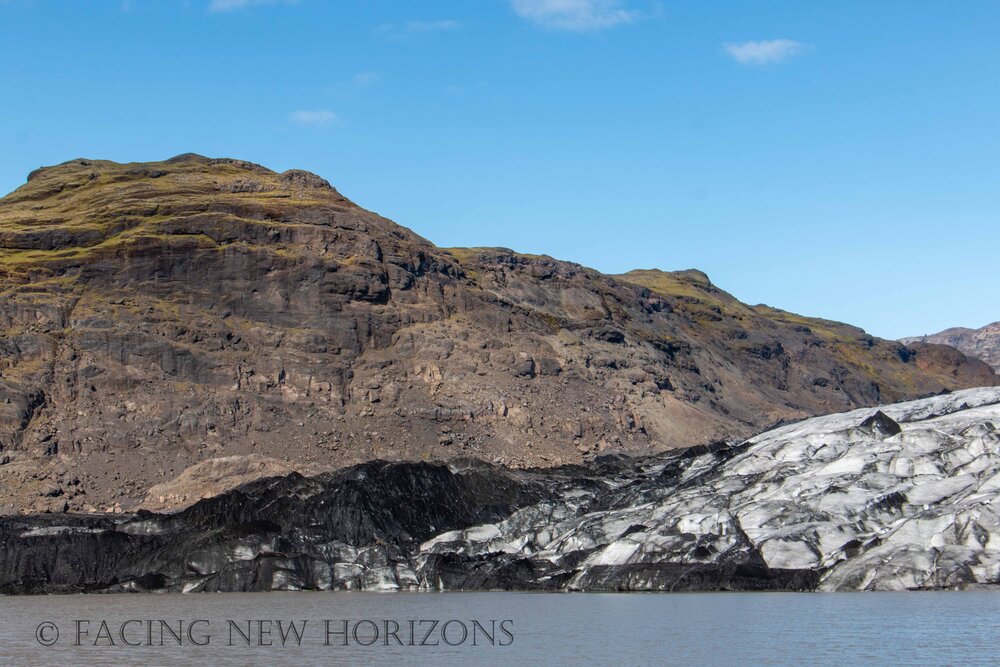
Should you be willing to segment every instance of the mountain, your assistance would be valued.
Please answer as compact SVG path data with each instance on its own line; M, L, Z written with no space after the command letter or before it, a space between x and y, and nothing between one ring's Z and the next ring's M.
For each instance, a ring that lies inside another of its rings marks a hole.
M317 175L295 170L278 173L245 161L184 155L163 162L126 164L80 159L32 172L26 184L0 200L0 489L0 508L9 513L51 510L116 511L137 506L172 509L263 475L330 470L377 459L438 460L470 457L514 467L559 465L614 453L641 454L746 437L774 423L1000 382L991 368L948 347L881 340L851 326L741 303L697 271L637 271L614 277L572 263L495 248L445 249L353 203Z
M408 590L882 590L947 589L1000 586L1000 553L993 538L1000 535L1000 388L980 388L910 402L814 418L774 429L739 444L696 447L642 458L604 456L591 463L550 469L512 470L465 459L446 464L372 462L311 478L296 474L256 481L171 515L145 512L117 517L56 514L0 518L0 594L108 591Z
M1000 322L995 322L978 329L972 329L959 327L947 329L936 334L906 338L901 340L904 344L927 343L952 346L969 356L981 359L995 369L1000 370Z

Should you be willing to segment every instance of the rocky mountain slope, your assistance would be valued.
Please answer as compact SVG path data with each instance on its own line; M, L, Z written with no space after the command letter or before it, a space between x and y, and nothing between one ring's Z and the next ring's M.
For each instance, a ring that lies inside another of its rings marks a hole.
M888 590L1000 586L1000 513L1000 388L982 388L905 403L820 417L773 429L740 444L696 447L643 458L601 457L594 463L550 469L510 470L470 460L444 464L374 462L308 479L297 474L254 482L171 515L144 513L114 518L56 514L0 518L0 593L159 590L171 591L477 589L656 590Z
M373 459L433 460L472 457L516 467L558 465L609 453L645 453L751 435L774 422L1000 382L990 368L947 347L880 340L850 326L741 303L696 272L639 271L611 277L575 264L501 249L443 249L347 200L319 176L295 170L279 174L248 162L184 155L164 162L135 164L77 160L33 172L24 186L0 200L0 510L11 512L179 507L271 471L334 469Z
M972 329L959 327L947 329L936 334L907 338L901 340L904 344L927 343L952 346L969 356L978 358L989 364L995 369L1000 370L1000 322L995 322L978 329Z

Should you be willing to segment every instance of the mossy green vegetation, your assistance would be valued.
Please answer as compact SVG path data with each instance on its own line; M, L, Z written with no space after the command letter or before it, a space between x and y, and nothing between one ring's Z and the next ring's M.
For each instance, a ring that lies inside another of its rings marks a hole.
M719 309L722 313L734 316L745 313L747 308L731 295L713 286L705 274L694 270L671 272L652 269L650 270L636 270L617 276L621 280L647 288L663 297L687 300L691 303L708 305Z
M288 212L318 208L329 214L353 205L318 178L300 171L286 176L248 162L187 155L159 162L121 164L104 160L78 159L32 172L27 183L0 200L0 275L19 282L57 279L69 267L155 245L185 249L212 249L237 240L236 236L267 238L270 233L288 237L296 223L288 222ZM300 250L291 244L261 243L255 246L289 260L298 257Z

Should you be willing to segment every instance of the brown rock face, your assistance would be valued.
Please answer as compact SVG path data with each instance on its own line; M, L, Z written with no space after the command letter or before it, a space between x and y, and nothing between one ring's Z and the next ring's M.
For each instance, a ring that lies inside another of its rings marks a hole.
M188 468L182 474L170 481L155 485L149 490L139 508L151 511L163 512L185 507L201 499L218 495L251 481L266 477L281 477L296 472L307 475L322 472L310 465L295 464L252 454L248 456L231 456L209 459Z
M967 360L914 351L899 343L868 337L861 329L763 307L749 307L713 286L702 272L639 271L611 277L572 263L502 249L440 249L404 228L350 203L320 177L301 171L277 173L241 160L213 160L187 154L158 164L74 161L34 172L26 185L0 200L0 502L6 511L131 508L155 485L174 481L195 496L190 482L210 478L214 469L229 478L280 467L319 471L381 457L414 460L477 457L509 465L551 465L611 452L642 453L748 435L778 420L889 402L961 387L999 383L992 370ZM226 464L186 468L224 457L264 457L263 459L234 459ZM269 460L268 465L231 466L231 461Z
M996 370L1000 370L1000 322L996 322L977 329L973 329L957 327L947 329L936 334L902 339L905 344L920 343L927 343L952 346L969 356L980 359L990 365Z

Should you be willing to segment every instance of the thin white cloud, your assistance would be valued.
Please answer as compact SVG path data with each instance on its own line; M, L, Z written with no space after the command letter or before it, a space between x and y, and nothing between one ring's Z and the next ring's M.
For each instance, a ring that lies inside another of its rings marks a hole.
M760 66L780 63L804 51L807 47L805 43L787 39L775 39L777 40L751 41L739 43L728 43L724 45L725 52L739 63L746 65L755 65Z
M408 34L448 32L458 30L462 27L459 21L448 19L442 19L438 20L414 20L401 24L388 23L380 25L376 28L376 32L381 33L390 37L398 38Z
M411 21L406 24L406 30L410 32L435 32L456 30L460 27L460 23L455 20L434 20L430 21Z
M368 87L378 85L381 81L381 77L377 72L371 71L364 71L355 75L352 80L354 85L360 87Z
M636 21L641 17L641 12L627 9L620 0L510 0L512 8L517 15L537 25L548 29L579 32L593 32Z
M254 6L273 4L295 4L299 0L210 0L208 7L208 11L213 12L225 12L242 9Z
M319 126L328 125L337 122L339 118L336 113L328 110L319 109L317 110L298 110L291 113L288 117L289 121L298 125L309 126Z

